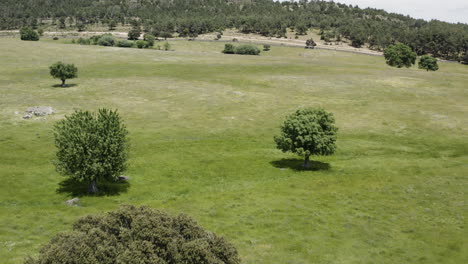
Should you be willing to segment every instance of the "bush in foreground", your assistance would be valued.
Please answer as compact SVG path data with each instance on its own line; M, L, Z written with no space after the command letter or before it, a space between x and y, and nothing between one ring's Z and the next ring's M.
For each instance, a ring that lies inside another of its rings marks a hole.
M118 42L117 40L116 46L119 47L124 47L128 48L133 47L134 43L132 41L124 40L119 40Z
M98 191L97 182L104 180L116 181L120 175L124 172L127 166L128 152L128 143L127 136L128 132L117 112L105 109L99 109L98 113L92 113L88 111L77 111L70 116L66 116L64 120L58 121L54 128L55 145L57 146L56 160L55 164L58 172L79 182L85 182L89 184L89 193L95 193Z
M235 46L232 44L225 44L225 47L223 51L221 51L225 54L234 54L235 52Z
M39 39L39 33L38 33L32 29L28 27L24 27L20 29L20 36L21 40L30 41L38 41Z
M408 68L415 64L417 55L412 50L410 47L404 44L400 43L397 43L399 44L389 46L389 47L384 50L384 56L386 60L386 63L390 66L399 68L406 67Z
M177 263L192 264L239 264L240 260L236 248L223 238L200 227L193 219L186 215L172 216L160 211L153 210L147 207L122 206L119 210L102 215L90 215L82 218L75 222L72 231L60 233L42 248L37 259L29 259L24 263L29 264L56 263L105 264L173 264Z
M304 168L311 168L309 157L312 155L330 155L334 153L336 149L337 128L335 126L335 121L332 114L322 109L305 108L298 110L294 113L288 116L281 127L281 134L275 137L277 148L285 152L292 152L304 157Z

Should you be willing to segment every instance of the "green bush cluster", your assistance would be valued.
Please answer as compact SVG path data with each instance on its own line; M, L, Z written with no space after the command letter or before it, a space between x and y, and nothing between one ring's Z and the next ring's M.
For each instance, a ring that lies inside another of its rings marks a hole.
M144 40L138 40L134 41L128 40L118 40L111 34L105 34L93 36L88 39L84 38L80 38L71 43L76 43L82 45L93 45L110 46L130 48L132 47L139 48L148 48L153 47L156 39L154 35L150 34L144 34Z
M237 46L237 47L232 44L228 44L230 43L226 44L225 43L225 47L223 51L221 51L225 54L231 54L250 55L259 55L260 53L260 49L257 47L253 45L245 44Z
M239 264L240 260L236 248L223 238L202 228L192 218L183 214L172 216L160 211L153 210L147 207L128 206L122 206L119 210L98 216L92 215L81 218L73 224L73 231L60 233L42 248L37 259L30 258L24 263L29 264L51 263L112 264L126 264L130 263L151 264L167 264L174 263L197 264Z
M22 27L20 31L20 36L21 40L30 41L38 41L39 39L39 33L38 33L32 29L28 27Z

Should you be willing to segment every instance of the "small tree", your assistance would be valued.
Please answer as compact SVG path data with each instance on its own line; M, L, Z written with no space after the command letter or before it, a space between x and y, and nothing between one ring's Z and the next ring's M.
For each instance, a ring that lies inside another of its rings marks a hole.
M56 155L57 159L55 163L57 169L62 175L67 176L79 182L85 182L89 183L89 193L95 193L98 191L97 182L104 180L117 180L121 173L125 171L128 155L128 143L127 136L128 132L124 125L117 111L113 111L105 109L99 109L98 113L93 113L86 111L77 111L70 116L66 116L64 120L58 121L54 128L55 144L57 148Z
M462 55L461 61L463 64L468 65L468 50L464 55L463 57Z
M433 71L437 71L439 68L437 61L437 59L433 57L428 55L425 55L421 57L419 62L418 65L420 69L424 69L428 71L430 70Z
M337 128L335 126L335 122L333 114L329 113L322 109L305 108L298 110L294 113L288 116L281 127L281 134L274 138L278 148L284 152L292 152L304 157L304 168L310 168L310 155L330 155L334 153L336 149Z
M116 25L117 27L117 22L113 19L112 19L108 21L108 29L111 30L115 30Z
M154 46L154 42L156 38L155 37L154 35L148 33L144 35L144 40L147 42L149 47L150 47Z
M263 50L265 51L269 51L271 48L271 46L267 44L263 45Z
M171 45L167 42L165 42L163 46L163 47L165 51L169 51L171 49Z
M68 79L76 78L77 76L78 69L73 65L75 64L65 64L61 62L57 62L49 67L50 69L50 73L53 78L60 79L62 82L61 86L65 88L65 81Z
M22 27L20 31L20 36L21 40L30 41L38 41L39 39L39 34L35 31L32 29L28 27Z
M307 40L306 41L306 48L309 49L314 49L315 45L316 47L317 45L313 39L309 39Z
M84 31L86 27L84 23L80 22L79 21L76 25L77 30L80 32Z
M404 44L400 43L399 44L388 46L384 51L384 56L386 60L386 62L389 66L401 68L403 67L407 67L408 68L415 64L416 58L417 57L416 53L412 51L410 47Z
M136 27L132 28L128 33L128 40L138 40L141 34L141 32L140 28Z
M97 41L97 44L101 46L113 46L115 43L115 39L113 35L109 34L105 34L101 36L100 36Z
M73 231L64 232L57 235L46 245L41 250L37 259L29 258L25 264L66 263L89 263L102 264L106 263L125 264L137 263L142 264L164 264L169 263L192 264L240 264L241 260L235 247L224 238L206 230L190 217L183 214L175 216L146 207L136 207L126 205L115 211L102 215L89 215L78 220L73 225Z

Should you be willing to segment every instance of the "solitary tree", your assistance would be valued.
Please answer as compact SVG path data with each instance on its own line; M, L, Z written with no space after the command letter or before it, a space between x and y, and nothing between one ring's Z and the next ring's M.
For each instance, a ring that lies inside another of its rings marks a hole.
M306 42L306 47L304 48L310 49L314 49L315 45L316 47L317 45L313 39L308 39Z
M190 264L240 264L241 262L236 248L224 238L202 228L197 222L187 215L181 214L173 216L161 211L153 210L147 207L136 207L126 205L115 211L102 215L89 215L78 220L73 225L73 231L63 232L59 234L43 247L36 259L31 258L27 260L26 264L64 263L103 264L107 263L124 264L167 264L171 263Z
M418 64L420 69L424 69L428 71L430 70L433 71L437 71L439 68L437 61L437 59L433 57L428 55L425 55L421 57L419 62Z
M85 182L89 183L89 192L94 193L98 192L97 183L103 180L116 180L127 167L128 149L127 130L117 112L105 109L99 109L98 113L92 113L88 111L77 111L70 116L66 116L64 120L58 121L54 128L55 144L57 148L56 159L55 164L58 172L79 182Z
M49 67L50 69L50 73L53 78L60 79L62 82L61 86L65 88L65 83L66 79L70 79L78 77L77 76L78 69L73 65L75 64L65 64L61 62L57 62Z
M277 148L285 152L289 151L304 157L304 168L310 168L310 155L330 155L334 153L336 149L337 128L335 126L335 122L333 114L329 113L322 109L305 108L298 110L294 113L288 116L281 127L281 134L275 137Z
M38 41L39 39L39 34L35 31L32 29L28 27L22 27L20 31L20 36L21 40L32 41Z
M384 50L384 56L386 60L386 62L389 66L401 68L403 67L407 67L408 68L415 64L416 58L416 53L412 51L412 49L408 46L404 44L400 43L398 44L389 46L389 47Z

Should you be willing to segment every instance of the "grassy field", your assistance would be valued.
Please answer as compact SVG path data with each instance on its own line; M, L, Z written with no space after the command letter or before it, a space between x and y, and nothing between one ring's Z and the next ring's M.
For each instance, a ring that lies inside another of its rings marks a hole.
M441 63L439 71L434 73L416 69L387 68L382 57L295 48L275 47L259 56L222 55L223 43L173 42L171 52L62 44L48 41L27 42L11 39L0 40L0 263L21 263L26 256L37 254L39 248L58 232L71 229L71 223L81 216L114 210L121 204L147 205L174 213L184 212L194 217L202 226L223 236L236 245L244 263L465 263L468 258L466 220L467 216L468 148L468 67L452 63ZM99 197L82 196L80 207L68 207L63 203L77 191L63 186L65 178L59 175L52 164L54 152L52 129L54 123L76 109L96 110L101 107L118 108L127 125L131 139L130 183ZM339 129L338 152L332 157L313 157L316 171L302 171L297 169L301 162L296 156L276 151L273 139L283 118L292 111L302 106L320 106L334 113ZM70 87L60 89L48 73L48 66L59 60L75 64L79 69L79 79L69 80ZM28 106L53 106L58 113L43 120L22 120L21 116Z

